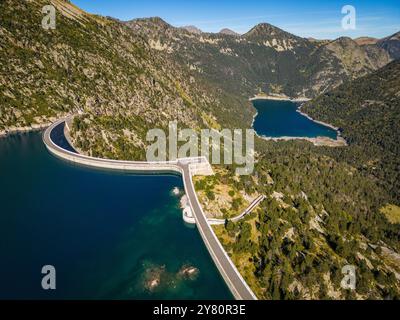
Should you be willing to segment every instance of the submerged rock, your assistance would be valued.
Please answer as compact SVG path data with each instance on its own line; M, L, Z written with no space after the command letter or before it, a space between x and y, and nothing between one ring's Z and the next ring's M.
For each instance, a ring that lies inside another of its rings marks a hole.
M172 194L176 196L179 196L181 192L179 188L178 187L174 187L172 191Z
M149 267L145 270L144 277L144 288L149 291L153 292L154 291L160 286L162 281L161 280L164 273L166 272L165 265L163 266L155 266Z
M186 265L182 266L178 273L178 276L183 278L186 279L193 280L197 278L199 274L199 269L193 266L189 265Z

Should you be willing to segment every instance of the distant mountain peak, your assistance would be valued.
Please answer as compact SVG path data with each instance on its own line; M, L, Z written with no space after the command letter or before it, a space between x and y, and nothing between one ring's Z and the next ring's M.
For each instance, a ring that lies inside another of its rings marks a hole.
M241 35L232 30L227 28L225 28L221 30L218 32L221 34L236 36L237 36Z
M179 29L183 29L191 33L196 34L202 34L203 32L203 31L195 26L191 25L187 26L184 26Z
M264 41L270 39L290 39L298 41L301 39L306 40L283 30L268 23L260 23L251 29L250 31L243 35L246 38L250 40L260 41Z
M273 33L279 31L284 31L268 23L261 23L259 24L258 24L250 30L247 34L250 35L254 34L258 34L269 33L267 34Z

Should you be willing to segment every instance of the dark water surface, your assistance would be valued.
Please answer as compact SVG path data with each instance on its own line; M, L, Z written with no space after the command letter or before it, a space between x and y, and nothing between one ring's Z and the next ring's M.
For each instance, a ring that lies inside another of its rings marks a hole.
M337 139L337 132L334 130L321 124L315 122L297 112L298 104L290 101L258 100L252 102L253 103L258 112L254 122L254 128L258 135L262 136L275 138L280 137L306 137L310 138L323 137L328 137L333 139Z
M40 132L0 138L0 298L47 299L233 299L208 253L197 230L184 224L179 206L179 199L171 195L171 190L176 186L183 188L181 178L177 176L139 176L87 169L69 164L50 155L43 145ZM56 291L46 291L41 288L41 270L44 265L53 265L56 269ZM200 270L198 276L192 280L178 274L184 265L194 266ZM152 280L160 284L151 290L147 288Z

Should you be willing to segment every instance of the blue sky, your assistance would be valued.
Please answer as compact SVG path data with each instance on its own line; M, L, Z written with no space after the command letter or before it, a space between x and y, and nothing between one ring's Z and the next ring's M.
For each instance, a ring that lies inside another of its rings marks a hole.
M71 0L74 4L89 12L117 18L123 20L128 20L143 17L159 16L174 26L194 25L207 32L217 32L221 29L226 27L243 34L260 22L267 22L297 35L305 37L312 37L320 39L332 39L341 36L357 37L361 36L384 37L400 31L400 0L380 0L376 1L366 0L353 1L321 0L278 0L273 1L265 0L250 0L244 1L228 0L211 1L207 0L96 0ZM353 5L356 10L356 30L344 30L341 26L341 21L343 17L341 10L344 5Z

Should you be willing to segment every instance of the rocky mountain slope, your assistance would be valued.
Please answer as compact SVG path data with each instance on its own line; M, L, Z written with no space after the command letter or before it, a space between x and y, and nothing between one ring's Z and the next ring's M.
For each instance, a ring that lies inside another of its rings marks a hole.
M15 128L27 127L47 123L55 118L66 114L81 111L85 112L85 131L77 138L85 151L111 155L115 149L127 149L142 146L145 132L148 127L165 127L169 120L177 120L185 126L194 128L212 126L216 121L211 109L224 110L228 105L224 107L212 88L203 86L190 76L188 67L180 65L157 54L147 42L125 25L115 20L88 14L65 1L55 0L50 1L56 8L56 30L45 30L40 26L44 15L40 10L49 2L40 0L30 1L17 1L7 0L0 3L0 88L0 130L4 133ZM130 123L130 128L123 131L121 123ZM114 156L122 157L121 153Z
M135 32L148 39L154 49L165 53L169 58L189 66L194 77L200 77L230 93L238 93L243 96L249 96L259 91L281 93L294 97L312 97L331 89L346 81L366 74L387 64L391 59L385 50L376 46L361 46L349 38L342 38L334 41L318 42L298 37L266 23L258 25L245 34L240 36L223 33L213 34L208 33L194 34L181 29L175 28L159 18L133 20L127 23Z
M392 59L399 59L400 57L400 32L398 32L390 36L380 40L377 42L377 46L383 49L388 52Z
M326 49L332 52L332 54L340 60L341 67L346 73L349 79L354 79L362 75L367 74L384 66L391 61L389 54L375 45L363 45L361 46L355 41L350 38L343 37L328 43L325 47Z

